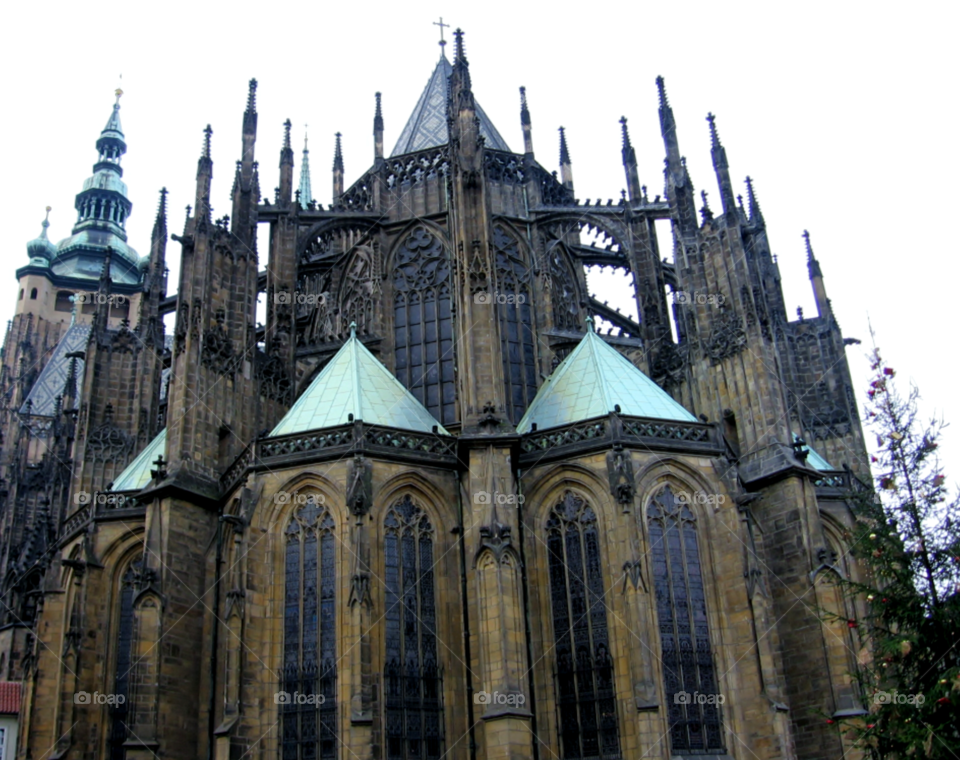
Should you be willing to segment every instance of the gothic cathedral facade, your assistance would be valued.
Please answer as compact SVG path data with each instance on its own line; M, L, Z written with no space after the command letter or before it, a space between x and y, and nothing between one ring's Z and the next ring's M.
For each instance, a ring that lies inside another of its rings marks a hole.
M522 153L514 153L474 98L461 32L451 62L441 57L392 154L385 155L379 93L375 105L373 166L347 188L338 139L329 208L313 199L306 148L297 187L289 121L285 124L276 191L261 193L255 79L249 86L229 217L211 218L212 130L206 127L195 196L182 230L170 235L163 190L147 256L127 245L120 96L96 144L99 159L77 198L73 235L54 245L44 227L18 274L18 299L2 352L0 425L0 680L22 682L18 758L369 760L507 759L624 760L683 757L833 760L849 750L831 718L864 710L849 673L859 651L835 580L854 572L844 550L848 493L870 477L841 333L807 237L808 265L818 314L790 321L753 184L738 198L712 115L709 126L721 208L697 207L663 80L657 80L665 162L665 191L650 199L623 119L624 193L606 204L577 200L566 136L562 134L559 176L537 163L526 93L521 87ZM587 271L606 266L631 276L636 308L618 311L588 289ZM180 251L179 284L167 292L167 242ZM269 229L269 251L257 251L258 229ZM658 240L658 220L673 228L670 241Z

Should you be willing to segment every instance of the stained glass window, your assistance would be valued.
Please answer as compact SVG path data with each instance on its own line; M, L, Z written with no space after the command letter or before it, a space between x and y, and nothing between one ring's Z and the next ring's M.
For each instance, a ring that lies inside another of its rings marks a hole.
M280 709L283 760L311 760L337 757L336 687L334 522L328 510L309 496L307 502L296 511L285 533L284 637Z
M512 422L519 422L537 392L537 367L534 349L532 281L532 272L523 259L516 241L499 225L494 228L493 240L496 262L497 283L496 306L498 312L507 407Z
M387 754L388 760L431 760L442 756L443 738L442 679L438 661L433 549L435 538L429 519L408 495L390 509L385 519L384 550L385 554L386 628L386 651L384 681Z
M416 227L399 247L393 271L394 299L395 374L404 386L443 424L455 422L456 408L455 364L450 266L446 251L438 238L424 227Z
M719 693L709 635L704 585L699 551L695 516L686 500L676 496L670 486L666 486L651 502L647 511L651 557L662 648L662 664L672 751L676 754L703 754L723 751L723 741Z
M618 725L612 660L610 652L600 557L598 525L595 512L585 500L568 490L552 511L546 525L552 613L557 659L556 683L562 759L567 760L618 760L620 756Z
M110 760L123 760L125 753L123 746L128 737L128 724L130 701L130 674L133 667L132 652L134 625L134 613L133 602L138 589L142 571L142 556L138 556L127 567L121 578L119 589L119 605L118 624L116 636L115 672L113 693L125 698L110 706L110 725L109 750Z

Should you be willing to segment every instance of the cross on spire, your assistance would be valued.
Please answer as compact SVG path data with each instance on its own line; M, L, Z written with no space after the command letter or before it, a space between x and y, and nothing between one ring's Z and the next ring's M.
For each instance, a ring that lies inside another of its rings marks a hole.
M445 54L445 45L447 44L443 36L443 31L445 27L449 29L450 25L444 23L441 16L439 22L431 22L436 26L440 27L440 32L441 38L439 43L438 43L441 47L442 54Z

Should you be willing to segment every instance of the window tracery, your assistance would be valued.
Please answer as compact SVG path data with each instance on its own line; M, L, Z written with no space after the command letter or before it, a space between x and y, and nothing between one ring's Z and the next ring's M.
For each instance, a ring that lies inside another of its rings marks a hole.
M442 423L454 422L456 395L454 367L455 359L454 351L450 263L441 241L424 227L420 225L411 232L397 250L393 269L395 374L404 386Z
M719 705L721 701L712 654L695 516L686 500L677 497L668 484L651 501L647 510L650 550L660 632L666 703L673 754L700 754L723 750L722 724Z
M386 649L384 683L387 754L388 760L430 760L441 757L443 741L442 679L437 654L437 631L433 560L434 530L423 510L407 495L396 503L385 516L385 541Z
M123 700L117 699L110 707L110 717L109 754L110 760L123 760L125 756L124 744L128 737L128 728L130 701L130 675L134 664L132 660L135 617L134 612L134 597L138 591L143 569L143 559L141 554L130 562L120 579L119 590L119 608L117 628L115 639L115 670L113 692L116 696L123 695Z
M337 757L335 611L335 591L334 522L328 510L310 495L305 504L296 511L285 532L284 636L281 692L285 695L279 708L282 727L282 760L308 760Z
M598 524L595 512L585 500L569 490L551 512L546 525L552 614L557 656L556 686L563 760L593 759L608 760L620 757L619 737L612 660L610 652L600 557Z

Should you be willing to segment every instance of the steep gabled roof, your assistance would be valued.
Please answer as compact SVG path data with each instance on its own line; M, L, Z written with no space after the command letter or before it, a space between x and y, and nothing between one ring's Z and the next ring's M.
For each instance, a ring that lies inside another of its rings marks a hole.
M67 355L76 352L85 352L91 329L90 325L73 324L68 328L50 356L20 409L21 414L29 412L35 415L54 416L56 408L56 397L65 394L71 360ZM84 364L83 359L77 359L75 382L78 386L83 376ZM80 387L75 387L74 392L79 395Z
M152 466L159 456L165 453L166 448L167 428L164 428L120 474L115 480L112 486L111 491L139 491L148 485L152 479L151 472Z
M366 423L421 432L431 432L435 426L439 433L449 434L429 412L353 334L315 379L271 433L272 437L343 425L349 421L349 415Z
M391 157L442 145L450 141L447 122L447 83L453 68L446 57L442 55L435 68L414 110L408 120L392 152ZM480 131L485 140L486 146L493 149L509 152L509 148L481 107L476 102L476 109L480 124Z
M608 414L618 404L623 414L632 416L696 422L696 418L593 331L589 330L574 350L557 368L539 392L517 427L517 433L529 433L534 422L540 430L560 426Z

